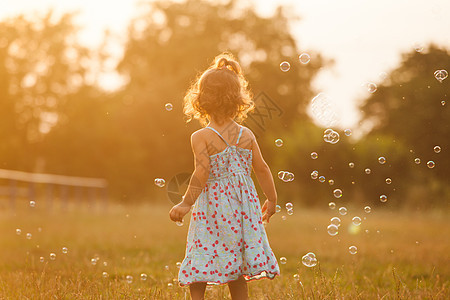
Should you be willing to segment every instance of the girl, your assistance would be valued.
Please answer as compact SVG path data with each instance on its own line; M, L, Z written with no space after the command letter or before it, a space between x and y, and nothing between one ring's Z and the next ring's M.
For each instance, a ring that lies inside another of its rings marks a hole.
M195 160L195 169L182 202L174 206L169 213L171 220L179 222L193 208L187 240L186 254L179 271L179 282L181 286L189 285L192 299L203 299L207 284L228 284L232 299L248 299L247 281L263 278L273 278L280 273L276 258L269 245L263 223L268 221L275 212L277 196L271 171L262 156L257 142L251 130L238 124L243 121L254 106L248 87L239 65L230 54L221 54L215 58L214 63L200 76L187 93L184 99L184 112L188 117L188 122L194 118L199 120L204 128L192 133L191 142ZM267 199L261 209L259 199L251 175L252 167Z

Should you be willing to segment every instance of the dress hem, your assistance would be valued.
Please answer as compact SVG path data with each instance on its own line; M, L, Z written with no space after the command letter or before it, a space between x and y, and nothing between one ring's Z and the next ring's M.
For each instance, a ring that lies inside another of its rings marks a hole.
M268 279L273 280L275 277L280 275L280 273L278 272L272 272L264 270L252 275L245 274L241 274L238 278L243 275L246 281L247 282L254 281L264 279ZM219 286L227 284L230 282L237 280L238 279L232 279L224 282L212 281L196 281L189 283L184 284L179 282L179 286L182 287L189 286L190 284L197 283L206 283L207 285L214 286ZM259 276L263 273L265 273L273 275L273 277L265 276Z

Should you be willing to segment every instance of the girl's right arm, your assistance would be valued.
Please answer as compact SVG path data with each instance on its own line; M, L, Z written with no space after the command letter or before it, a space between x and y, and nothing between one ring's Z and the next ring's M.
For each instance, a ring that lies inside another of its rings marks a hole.
M273 178L271 171L269 167L263 158L258 144L254 135L251 132L252 138L252 151L253 157L252 164L253 170L264 193L267 199L263 206L263 212L266 212L263 216L263 220L269 221L270 218L275 212L277 200L277 195Z

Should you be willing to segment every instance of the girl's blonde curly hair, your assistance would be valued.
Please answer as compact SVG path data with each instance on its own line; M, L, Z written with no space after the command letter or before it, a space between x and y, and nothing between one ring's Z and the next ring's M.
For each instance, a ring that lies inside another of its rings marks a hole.
M246 119L248 113L254 109L254 104L251 93L248 87L248 82L244 77L239 65L231 54L227 53L223 53L215 57L214 61L209 68L200 75L188 90L184 98L183 111L187 118L187 123L193 119L197 119L203 127L213 118L220 124L229 117L240 123Z

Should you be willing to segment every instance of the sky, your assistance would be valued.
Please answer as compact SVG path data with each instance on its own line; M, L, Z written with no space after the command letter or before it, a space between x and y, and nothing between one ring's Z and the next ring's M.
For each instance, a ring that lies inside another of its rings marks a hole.
M340 121L337 126L357 129L359 117L357 106L359 102L369 95L367 89L367 82L380 83L384 75L398 66L401 60L401 54L413 50L418 45L427 46L430 42L450 50L450 0L444 0L340 0L253 0L259 13L263 15L270 15L278 5L286 5L301 18L291 25L291 30L298 43L301 52L318 52L326 58L334 60L334 64L322 70L314 82L315 89L326 94L336 110ZM22 13L29 14L43 14L52 6L57 13L68 11L79 11L79 15L75 20L84 28L81 32L80 41L87 46L97 46L102 39L104 30L108 29L118 37L124 36L129 20L140 13L138 4L142 0L76 0L0 0L0 20ZM118 83L118 76L110 75L102 78L105 85ZM120 47L115 47L115 53L120 55Z

